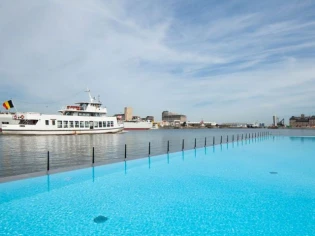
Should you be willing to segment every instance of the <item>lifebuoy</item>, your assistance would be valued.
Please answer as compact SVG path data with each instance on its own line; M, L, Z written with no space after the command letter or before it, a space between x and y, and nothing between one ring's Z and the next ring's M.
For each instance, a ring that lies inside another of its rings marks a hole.
M21 114L20 119L24 119L24 115L22 115Z

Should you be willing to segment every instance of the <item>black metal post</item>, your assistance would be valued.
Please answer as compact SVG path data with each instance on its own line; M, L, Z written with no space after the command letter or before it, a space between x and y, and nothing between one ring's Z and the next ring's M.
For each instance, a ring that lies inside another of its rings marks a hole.
M125 143L125 160L127 156L127 145Z
M95 160L95 155L94 148L93 146L92 153L92 164L94 164Z
M232 142L234 142L234 133L232 136Z
M220 144L222 144L222 136L221 134Z
M195 140L194 149L196 149L196 137Z
M182 141L182 152L184 149L184 138Z
M243 133L242 135L242 141L243 139Z
M213 145L215 145L215 135L213 138Z
M167 152L168 154L170 149L169 148L169 141L168 139L167 150Z
M228 135L227 136L227 144L229 142Z
M149 157L151 152L151 146L149 141Z
M50 166L50 154L48 150L47 155L47 170L48 172L50 168L49 164Z
M207 144L207 138L205 136L205 145L204 145L206 148Z

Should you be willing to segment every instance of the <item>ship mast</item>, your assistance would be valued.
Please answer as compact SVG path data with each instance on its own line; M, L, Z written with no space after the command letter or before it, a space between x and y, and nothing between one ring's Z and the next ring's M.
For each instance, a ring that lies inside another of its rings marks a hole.
M88 92L90 100L91 104L94 100L91 95L90 92L91 91L87 88L88 89L84 92Z

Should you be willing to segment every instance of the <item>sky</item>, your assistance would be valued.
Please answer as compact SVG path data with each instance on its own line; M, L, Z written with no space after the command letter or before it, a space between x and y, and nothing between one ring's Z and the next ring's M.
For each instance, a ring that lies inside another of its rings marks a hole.
M88 88L93 96L98 96L110 115L123 112L126 106L133 108L133 114L143 117L154 115L156 120L161 120L161 112L166 110L187 115L188 121L239 122L263 122L270 125L274 114L287 123L290 116L307 115L315 115L315 0L267 0L263 1L245 0L222 0L218 1L206 0L107 0L2 0L0 4L0 101L11 99L18 111L30 111L46 113L55 113L64 106L80 101L88 101L88 95L84 91Z

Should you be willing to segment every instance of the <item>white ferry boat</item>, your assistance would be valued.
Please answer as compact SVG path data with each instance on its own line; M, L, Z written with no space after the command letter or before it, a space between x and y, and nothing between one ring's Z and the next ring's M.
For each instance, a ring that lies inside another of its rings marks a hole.
M63 109L58 111L62 114L45 114L28 112L26 113L17 113L12 116L13 122L8 124L2 122L2 134L14 134L37 135L46 135L51 134L56 135L79 134L113 133L121 132L123 129L123 124L118 123L117 117L107 117L107 109L102 107L102 103L91 97L90 91L86 91L89 92L90 102L80 102L75 105L67 106Z
M124 126L124 130L148 130L152 128L152 122L150 121L133 120L132 120L130 121L123 121Z

